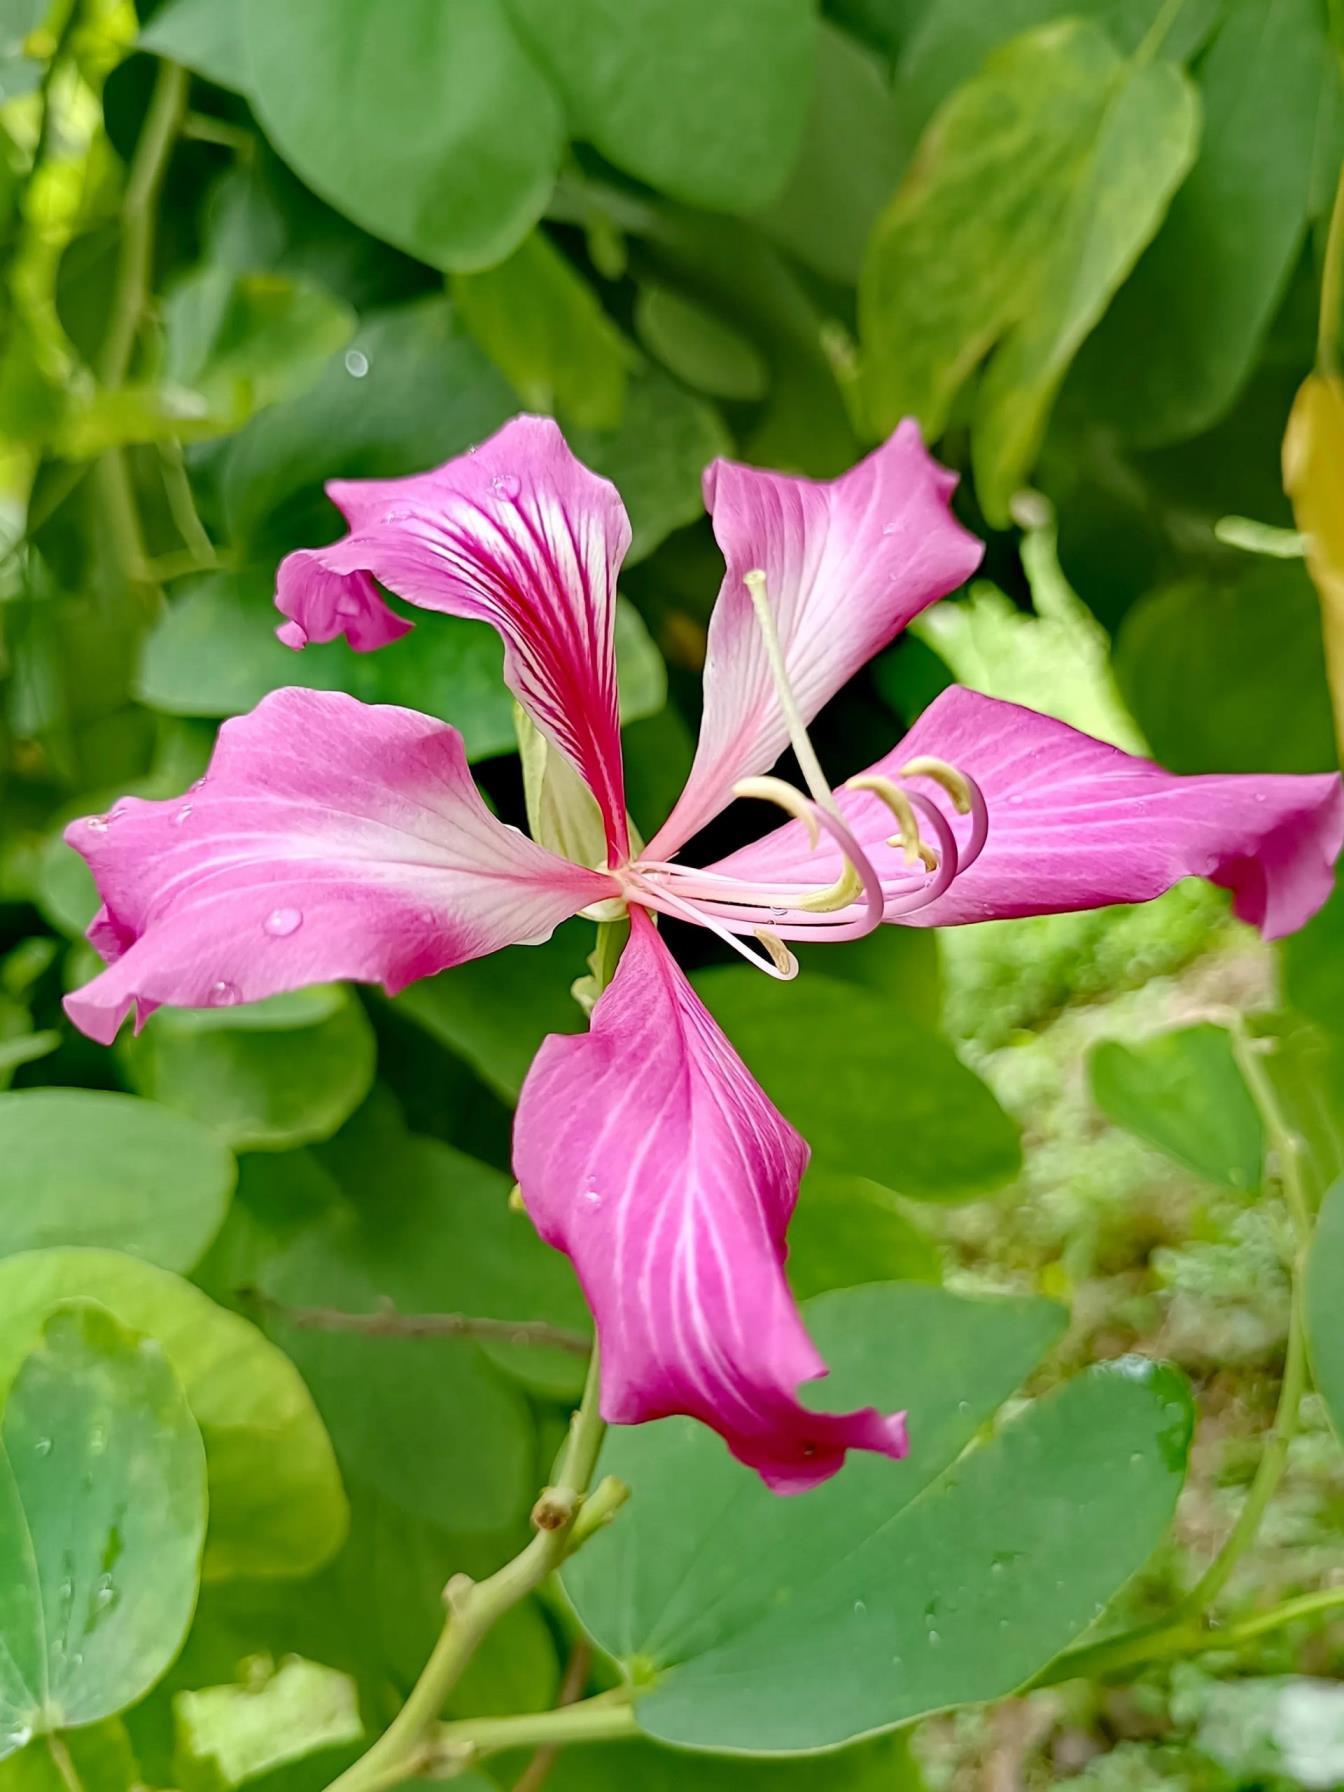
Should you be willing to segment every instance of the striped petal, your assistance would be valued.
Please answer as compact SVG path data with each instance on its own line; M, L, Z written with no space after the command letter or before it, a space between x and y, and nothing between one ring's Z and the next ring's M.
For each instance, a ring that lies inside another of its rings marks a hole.
M697 751L686 787L667 822L650 843L649 856L665 860L728 804L735 781L767 771L787 745L787 728L773 682L757 617L743 580L748 571L762 570L789 679L805 723L921 610L965 581L981 559L982 545L952 518L948 504L957 480L926 453L916 423L907 420L883 446L829 484L720 461L707 469L703 488L727 569L710 623L704 679L704 709Z
M780 1493L802 1491L834 1475L851 1447L898 1457L905 1452L904 1419L867 1409L840 1415L814 1413L797 1402L796 1386L826 1372L795 1310L784 1275L785 1235L808 1154L805 1142L769 1102L667 952L647 914L634 909L630 943L585 1035L547 1039L524 1084L517 1115L514 1164L528 1211L544 1239L571 1256L595 1317L602 1353L602 1414L613 1423L637 1423L678 1413L692 1415L721 1433L733 1453Z
M522 415L477 449L423 475L393 480L334 481L326 489L349 523L351 532L330 547L292 553L279 568L276 605L289 620L277 632L294 647L343 635L358 650L381 646L411 626L389 610L373 581L421 608L487 621L505 642L505 680L544 734L570 759L591 788L602 813L612 864L624 854L627 842L614 655L615 579L631 537L628 519L616 488L581 466L550 419Z
M956 924L1147 901L1189 876L1205 877L1232 892L1234 913L1272 939L1300 928L1328 897L1344 833L1344 792L1339 775L1173 774L1034 711L955 686L934 700L905 739L867 773L902 784L940 811L940 820L964 856L973 820L955 813L942 789L925 777L902 779L901 768L920 756L935 756L972 777L983 793L989 823L982 851L934 894L934 873L911 872L898 849L885 844L894 824L891 811L873 794L843 790L839 798L846 820L883 880L887 917L926 926ZM790 823L709 869L748 887L798 884L822 887L838 875L841 859L826 840L814 854L799 824Z
M559 859L490 815L474 786L458 731L409 710L365 705L342 694L289 689L272 693L251 713L223 724L207 776L184 797L167 802L125 798L108 814L75 822L65 837L88 861L104 905L88 935L109 967L65 1001L70 1017L86 1034L108 1044L133 1007L140 1021L158 1005L225 1006L336 978L378 981L392 993L414 980L513 943L540 943L562 920L612 892L611 879Z

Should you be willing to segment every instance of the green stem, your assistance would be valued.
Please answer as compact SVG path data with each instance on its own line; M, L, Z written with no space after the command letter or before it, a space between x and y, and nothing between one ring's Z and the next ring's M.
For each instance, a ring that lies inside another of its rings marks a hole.
M560 1745L627 1738L638 1734L628 1689L619 1689L589 1699L537 1713L526 1713L515 1716L475 1718L440 1725L434 1730L430 1745L432 1766L449 1763L464 1765L508 1749Z
M1227 1018L1235 1060L1260 1115L1267 1142L1274 1152L1280 1187L1296 1234L1298 1253L1304 1253L1310 1243L1313 1226L1313 1217L1302 1174L1301 1143L1284 1116L1271 1080L1264 1067L1261 1043L1249 1036L1243 1017L1234 1011Z
M182 445L175 439L171 438L159 443L159 455L165 494L173 521L186 548L196 562L206 566L214 566L217 557L215 548L199 517L187 474Z
M1324 254L1318 332L1317 361L1320 372L1336 376L1340 370L1338 348L1341 314L1344 304L1344 168L1342 166L1333 205Z
M593 1351L580 1407L574 1415L557 1483L537 1502L544 1526L513 1560L479 1584L457 1576L445 1592L450 1613L425 1669L389 1728L362 1757L334 1782L329 1792L381 1792L424 1770L436 1751L430 1730L483 1638L506 1613L538 1589L569 1552L572 1532L596 1464L604 1430L598 1407L600 1381L597 1352Z
M1142 67L1149 63L1159 52L1183 6L1185 0L1166 0L1134 53L1133 66Z

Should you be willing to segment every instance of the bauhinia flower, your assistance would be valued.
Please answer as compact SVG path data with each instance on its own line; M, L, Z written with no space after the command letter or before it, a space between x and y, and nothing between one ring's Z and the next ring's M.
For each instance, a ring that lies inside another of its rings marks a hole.
M595 1317L601 1351L603 1416L620 1424L691 1413L782 1493L824 1481L856 1446L897 1457L906 1449L902 1415L814 1413L797 1401L798 1384L825 1373L786 1288L785 1237L809 1151L760 1089L663 945L655 914L703 923L778 979L796 972L790 941L847 941L885 922L948 924L1147 900L1191 874L1228 887L1236 913L1272 937L1299 927L1327 897L1344 828L1338 776L1175 776L1036 713L955 687L938 698L888 756L834 790L806 734L815 712L917 613L970 576L982 550L948 513L954 478L929 459L913 424L828 485L720 461L707 470L704 493L727 567L709 630L700 739L685 791L646 848L635 845L624 801L613 640L616 576L631 533L618 492L574 459L553 422L523 416L477 450L420 477L330 485L350 532L333 546L291 554L278 573L281 637L294 647L339 636L368 651L408 630L379 587L417 607L487 620L503 636L508 686L601 824L591 863L574 862L493 817L474 788L457 730L420 714L327 693L282 689L222 728L206 778L176 802L128 800L72 826L67 838L89 860L104 903L89 933L108 966L66 1003L76 1025L106 1043L133 1009L139 1025L157 1004L227 1005L338 977L381 982L389 991L510 944L540 942L572 914L630 914L630 941L584 1035L546 1040L524 1084L515 1125L515 1167L526 1208L543 1236L571 1257ZM780 803L789 819L762 839L713 865L688 865L682 849L738 794ZM791 744L807 789L768 775Z

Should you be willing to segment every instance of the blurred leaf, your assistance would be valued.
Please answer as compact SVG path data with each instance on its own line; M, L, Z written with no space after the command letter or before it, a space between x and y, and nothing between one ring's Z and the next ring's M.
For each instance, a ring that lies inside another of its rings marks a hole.
M1344 1031L1344 883L1337 878L1335 890L1322 908L1298 931L1284 940L1281 947L1285 996L1295 1009L1329 1033L1338 1036Z
M568 422L594 428L614 428L620 424L632 351L604 312L590 285L540 229L533 231L508 258L485 271L454 275L449 289L468 331L509 381L527 410L558 413Z
M1176 1681L1171 1715L1183 1728L1194 1725L1198 1748L1233 1775L1238 1785L1295 1786L1330 1792L1344 1781L1344 1688L1336 1682L1304 1676L1257 1676L1220 1683L1185 1667Z
M60 1034L54 1030L26 1031L0 1034L0 1090L8 1088L13 1072L21 1066L41 1059L57 1049L61 1042ZM0 1019L4 1011L0 1008Z
M281 1310L266 1325L306 1374L346 1471L407 1512L459 1531L490 1530L521 1517L534 1491L533 1434L525 1404L468 1339L372 1337L297 1326ZM382 1133L348 1165L350 1147L342 1145L337 1158L355 1198L320 1221L263 1270L265 1292L287 1306L369 1312L388 1299L401 1312L461 1311L522 1318L537 1316L525 1279L511 1259L510 1243L544 1249L506 1205L508 1179L432 1141ZM564 1288L564 1264L541 1257L532 1267ZM577 1360L560 1371L572 1387Z
M1204 121L1199 157L1163 225L1079 363L1076 395L1097 415L1140 443L1181 441L1210 426L1229 408L1258 355L1305 238L1313 157L1325 94L1323 76L1337 88L1337 74L1330 68L1321 0L1229 0L1225 20L1197 71Z
M311 1661L292 1655L279 1663L256 1663L246 1683L213 1686L175 1694L173 1708L180 1749L190 1760L212 1765L224 1787L235 1787L285 1764L326 1749L358 1742L364 1734L355 1686L348 1676Z
M50 1245L103 1245L120 1249L171 1270L188 1271L200 1257L224 1219L238 1172L231 1154L203 1127L154 1103L121 1094L73 1089L30 1089L0 1095L0 1255Z
M8 1387L44 1316L59 1302L91 1299L108 1308L121 1324L158 1340L181 1384L206 1443L211 1514L204 1561L207 1578L241 1574L295 1576L311 1572L338 1548L346 1527L346 1506L329 1441L298 1372L251 1324L219 1307L180 1278L120 1253L90 1248L62 1247L0 1258L0 1390Z
M1326 666L1333 705L1336 739L1344 746L1344 379L1320 372L1309 377L1298 392L1283 443L1283 482L1292 500L1297 525L1307 538L1307 562L1319 599Z
M1114 660L1115 677L1157 760L1174 772L1298 773L1328 769L1334 762L1334 746L1315 598L1301 563L1259 561L1232 585L1193 580L1157 590L1130 609L1119 633Z
M524 1076L545 1035L582 1031L585 1017L570 993L571 983L583 974L592 936L580 921L563 924L548 941L536 946L515 946L414 983L396 998L397 1011L407 1014L450 1049L467 1060L486 1083L511 1105L516 1100Z
M1298 1142L1298 1164L1310 1204L1318 1207L1330 1185L1344 1174L1344 1041L1290 1014L1253 1017L1253 1032L1263 1042L1263 1066L1288 1126Z
M795 1297L801 1300L832 1289L879 1282L908 1280L935 1283L941 1280L941 1263L937 1245L904 1214L898 1196L866 1178L816 1167L807 1173L789 1229L788 1275Z
M714 209L750 212L777 196L797 155L806 112L817 38L813 0L738 0L729 8L714 0L642 0L635 6L616 0L569 0L562 9L545 0L506 0L525 40L556 83L575 137L591 143L613 164L680 200Z
M878 61L844 33L824 20L817 40L811 104L801 151L784 192L755 220L770 238L822 275L850 286L857 282L870 231L896 185L905 160L907 121L892 93L889 77Z
M686 1754L645 1743L621 1743L563 1749L548 1776L548 1792L684 1792L692 1782L696 1792L923 1792L923 1782L906 1736L893 1734L844 1751L793 1760L759 1760Z
M144 1784L123 1720L116 1718L65 1733L61 1740L83 1792L135 1792ZM70 1784L49 1745L40 1740L0 1761L0 1792L70 1792Z
M747 969L721 968L697 974L696 988L773 1101L810 1141L821 1166L854 1171L913 1198L956 1201L1002 1186L1021 1165L1017 1129L986 1087L936 1034L910 1021L885 997L815 973L791 985L778 985Z
M545 208L564 142L558 99L514 34L502 0L462 0L448 9L435 0L401 0L394 22L367 9L360 0L244 0L243 15L253 106L276 148L314 190L365 228L437 268L456 270L489 267L517 246Z
M60 1308L47 1322L41 1340L19 1366L5 1406L0 1453L0 1636L0 1756L12 1753L34 1735L94 1723L133 1704L161 1677L181 1647L195 1606L206 1525L206 1467L201 1435L171 1369L154 1343L128 1333L102 1308L84 1302Z
M164 58L179 62L217 85L239 92L248 91L250 63L240 0L168 0L156 10L137 38L137 47Z
M1089 1054L1088 1069L1092 1098L1111 1121L1151 1144L1197 1174L1228 1187L1248 1192L1260 1187L1264 1150L1263 1126L1235 1059L1230 1037L1222 1027L1203 1024L1157 1034L1133 1045L1104 1039Z
M642 1728L663 1740L712 1749L791 1750L825 1747L951 1705L1001 1696L1020 1686L1095 1619L1164 1535L1180 1488L1193 1413L1187 1388L1177 1373L1134 1358L1091 1370L1031 1406L958 1461L961 1451L1058 1333L1061 1315L1044 1301L975 1301L909 1283L833 1293L808 1304L805 1317L831 1367L824 1404L908 1405L912 1451L903 1465L856 1454L834 1480L796 1501L774 1497L704 1429L682 1419L612 1433L598 1472L618 1472L636 1491L622 1521L567 1567L564 1580L583 1622L601 1646L654 1682L635 1707ZM817 1661L844 1662L844 1673L817 1675Z
M363 1008L348 987L328 985L238 1006L206 1009L162 1008L151 1017L143 1032L120 1047L130 1075L140 1092L196 1119L237 1150L280 1150L332 1136L368 1092L374 1076L375 1041Z
M718 398L747 401L761 398L769 387L768 368L749 340L697 301L668 286L651 282L640 287L635 304L635 325L639 337L650 353L687 386Z
M418 472L468 448L501 425L517 407L509 386L466 334L447 301L436 299L393 308L365 322L344 355L333 357L312 389L259 415L230 445L222 474L222 494L229 535L236 549L272 571L280 553L333 538L341 520L320 489L329 478L387 478Z
M1337 1432L1344 1441L1344 1181L1337 1181L1328 1192L1320 1210L1308 1257L1305 1290L1305 1321L1313 1376Z
M929 437L943 433L955 397L977 364L998 345L976 393L972 440L978 497L991 523L1005 524L1011 499L1031 471L1055 394L1074 355L1153 233L1194 155L1198 129L1197 99L1178 69L1165 61L1122 60L1098 28L1075 20L1028 33L995 52L978 75L957 90L931 124L913 165L870 242L861 291L865 394L876 431L886 433L906 413L917 416Z

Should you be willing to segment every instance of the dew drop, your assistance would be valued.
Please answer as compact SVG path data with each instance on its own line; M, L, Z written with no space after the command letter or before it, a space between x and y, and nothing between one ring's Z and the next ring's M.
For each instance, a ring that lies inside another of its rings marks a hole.
M855 1615L860 1616L866 1615L868 1609L865 1600L859 1599L854 1602L853 1609Z
M174 815L173 820L175 826L183 826L190 818L193 812L193 806L189 803L184 803Z
M602 1206L602 1196L598 1190L590 1188L583 1192L582 1200L595 1210Z
M98 833L105 832L110 824L109 819L105 814L87 817L84 825L88 831Z
M369 370L369 361L367 356L359 350L353 348L346 351L344 358L344 365L347 371L353 378L360 379L364 378Z
M929 1646L935 1648L941 1646L941 1634L935 1629L928 1632L927 1639Z
M89 1438L89 1454L95 1456L99 1456L105 1452L107 1445L107 1432L105 1427L101 1425L95 1425L91 1430Z
M1130 1453L1129 1462L1131 1469L1138 1469L1143 1465L1146 1459L1144 1453L1139 1451Z
M513 502L518 499L521 488L520 481L517 476L510 474L496 475L492 480L492 489L499 498L508 502Z
M237 1004L241 999L239 989L233 983L221 979L211 985L208 992L208 1004L213 1007L225 1007Z
M269 936L275 938L285 938L294 934L302 926L303 916L299 909L292 907L278 907L270 912L263 924L263 930Z
M45 1457L50 1454L52 1447L52 1440L48 1438L42 1438L37 1441L34 1446L34 1453L39 1457Z

